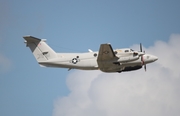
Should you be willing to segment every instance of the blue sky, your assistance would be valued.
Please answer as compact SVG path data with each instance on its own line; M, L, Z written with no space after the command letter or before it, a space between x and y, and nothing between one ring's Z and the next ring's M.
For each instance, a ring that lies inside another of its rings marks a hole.
M117 0L94 0L90 1L80 0L48 0L42 1L33 0L29 1L19 0L1 0L0 3L0 115L3 116L33 116L49 116L53 114L54 107L54 103L58 98L62 98L69 95L70 91L67 85L68 83L67 79L69 75L75 74L76 70L71 71L67 71L67 69L47 68L40 68L29 49L25 47L24 41L22 37L25 35L31 35L39 38L46 39L48 44L57 52L86 52L89 48L95 51L98 51L100 43L111 43L114 48L125 48L141 42L147 48L154 45L157 40L168 42L171 34L180 34L180 13L179 15L180 7L180 1L176 0L167 0L163 1L157 0L146 1L142 0L135 1Z

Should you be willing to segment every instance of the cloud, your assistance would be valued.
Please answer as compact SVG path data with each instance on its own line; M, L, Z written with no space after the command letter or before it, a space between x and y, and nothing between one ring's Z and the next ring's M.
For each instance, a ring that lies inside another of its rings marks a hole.
M120 73L105 73L98 71L76 71L71 73L67 78L67 85L70 90L70 94L67 96L58 98L54 103L54 107L53 116L110 116L169 116L171 115L176 116L180 116L180 73L179 69L180 49L179 42L180 44L180 35L176 34L172 34L168 42L158 41L152 46L148 48L144 48L147 53L153 54L159 57L158 61L147 66L147 73L142 69L136 71ZM139 49L139 45L133 45L132 47Z

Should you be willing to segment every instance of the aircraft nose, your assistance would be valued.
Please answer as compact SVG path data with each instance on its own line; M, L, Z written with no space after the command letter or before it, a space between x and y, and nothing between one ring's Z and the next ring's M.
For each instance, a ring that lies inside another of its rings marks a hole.
M153 57L153 61L159 60L158 59L158 57L156 56L151 56Z

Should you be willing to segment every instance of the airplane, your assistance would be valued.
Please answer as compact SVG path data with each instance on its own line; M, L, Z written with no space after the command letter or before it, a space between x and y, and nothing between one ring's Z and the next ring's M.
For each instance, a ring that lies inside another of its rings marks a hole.
M158 58L158 57L153 55L147 54L145 54L145 50L143 53L141 42L140 45L140 51L136 51L129 48L125 49L117 49L113 50L111 44L107 43L103 44L100 45L99 51L95 51L95 52L89 49L89 52L83 53L57 53L46 43L46 39L41 39L31 36L24 36L26 47L29 47L33 54L35 58L41 67L51 67L64 68L68 68L68 71L72 69L89 70L100 70L107 73L116 72L120 73L123 72L132 71L140 69L144 66L145 72L146 70L146 64L151 63L159 59Z

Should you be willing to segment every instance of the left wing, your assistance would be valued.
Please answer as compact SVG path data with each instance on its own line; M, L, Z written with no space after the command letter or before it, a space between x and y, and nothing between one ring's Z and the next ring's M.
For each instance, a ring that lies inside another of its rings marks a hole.
M107 72L109 70L114 70L112 69L117 67L116 66L113 62L115 62L118 58L115 54L110 44L101 44L100 47L97 60L98 65L100 69L101 70L105 72Z
M118 57L115 56L115 55L113 50L110 44L101 44L99 51L99 52L97 60L99 61L112 60Z

